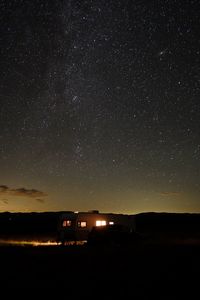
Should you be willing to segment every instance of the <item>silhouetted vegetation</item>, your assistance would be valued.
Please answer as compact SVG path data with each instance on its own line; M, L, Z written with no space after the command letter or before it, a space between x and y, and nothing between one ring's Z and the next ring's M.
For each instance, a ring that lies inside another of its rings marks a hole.
M122 225L106 225L108 226L97 227L93 227L93 228L89 234L88 240L88 244L91 245L129 245L134 243L139 239L139 235L134 232L127 227Z

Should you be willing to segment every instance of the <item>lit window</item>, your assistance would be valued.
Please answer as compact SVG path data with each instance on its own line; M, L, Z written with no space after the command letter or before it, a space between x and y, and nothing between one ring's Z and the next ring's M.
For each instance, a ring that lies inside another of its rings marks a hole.
M87 227L87 222L85 221L78 221L78 227L84 228Z
M114 225L114 222L111 221L110 223L109 221L109 225Z
M106 225L106 221L104 220L97 220L96 222L96 226L105 226Z
M63 224L62 222L63 227L70 227L71 225L71 220L63 220Z

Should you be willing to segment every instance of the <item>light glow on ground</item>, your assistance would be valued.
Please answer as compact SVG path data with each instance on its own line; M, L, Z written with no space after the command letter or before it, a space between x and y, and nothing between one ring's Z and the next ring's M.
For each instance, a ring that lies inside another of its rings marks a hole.
M45 241L27 240L6 240L0 239L0 246L35 246L59 246L63 244L61 242L51 241ZM77 245L83 245L88 241L65 241L64 245L66 246Z
M31 241L23 240L0 240L0 244L1 246L6 245L4 246L8 245L25 246L57 246L61 244L61 243L54 241L43 241L29 240Z

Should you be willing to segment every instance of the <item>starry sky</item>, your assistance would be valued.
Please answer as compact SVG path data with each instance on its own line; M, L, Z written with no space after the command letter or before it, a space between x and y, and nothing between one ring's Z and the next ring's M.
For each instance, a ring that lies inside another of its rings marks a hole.
M200 212L200 28L200 0L64 0L53 1L47 0L0 0L0 35L0 211L51 211L70 210L81 211L97 209L103 212L137 213L147 211L184 212Z

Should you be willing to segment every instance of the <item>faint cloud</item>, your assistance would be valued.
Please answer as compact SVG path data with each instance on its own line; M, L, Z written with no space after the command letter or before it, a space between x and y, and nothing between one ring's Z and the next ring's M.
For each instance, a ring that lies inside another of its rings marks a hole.
M39 198L35 199L35 200L41 203L44 203L45 202L44 199L40 199Z
M8 187L4 185L0 185L0 193L8 192L6 191L10 189Z
M7 199L3 199L1 200L4 204L8 204L8 200Z
M161 192L160 195L163 196L180 196L181 194L181 192Z
M40 202L44 202L44 200L39 197L43 197L47 196L47 194L41 191L34 189L28 189L21 187L23 188L11 188L5 185L0 185L0 195L15 196L25 197L30 198L34 198L36 201Z
M10 193L13 195L18 196L23 196L32 198L41 197L43 197L47 195L44 192L36 190L37 189L29 189L23 188L19 188L17 189L10 189Z

